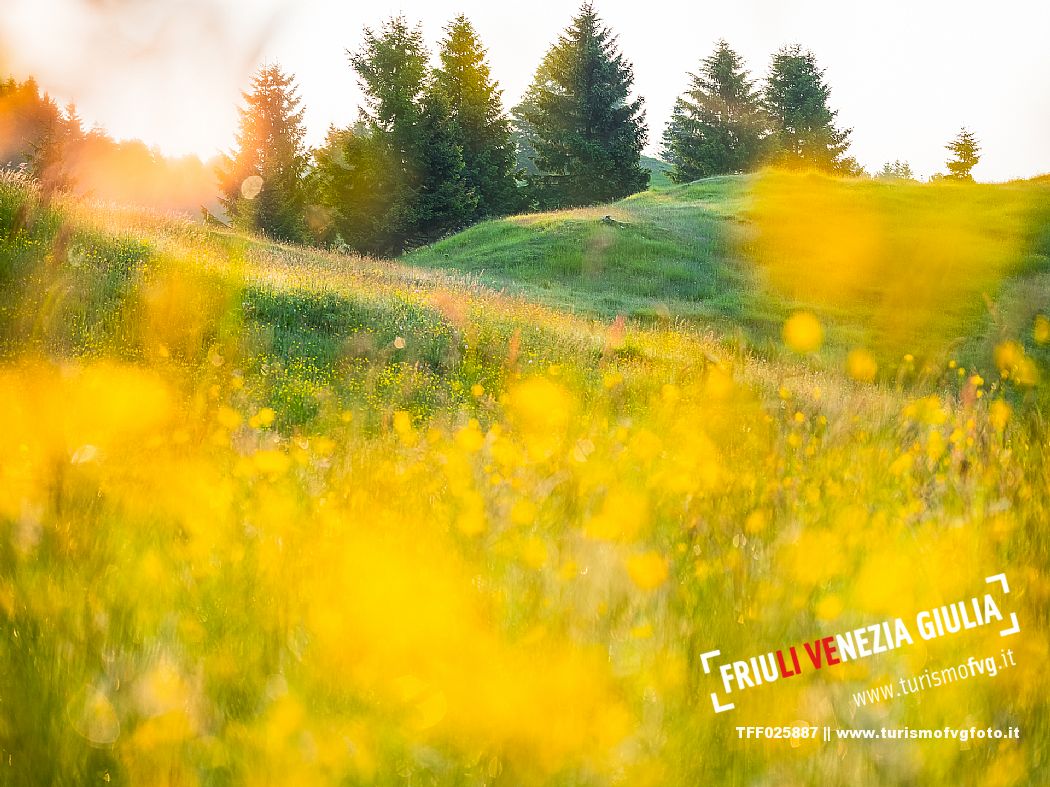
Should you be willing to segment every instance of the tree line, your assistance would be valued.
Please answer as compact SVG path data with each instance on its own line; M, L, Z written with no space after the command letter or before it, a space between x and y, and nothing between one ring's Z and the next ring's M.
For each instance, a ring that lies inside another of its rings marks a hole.
M38 181L45 192L72 191L106 201L146 205L162 209L190 212L198 211L202 202L215 202L215 183L213 170L194 156L172 159L163 156L140 141L115 141L99 128L86 129L75 105L60 106L30 77L22 82L9 77L0 81L0 168L25 171Z
M398 15L377 29L365 28L361 48L347 53L365 98L357 121L348 128L331 128L321 148L309 152L304 145L303 111L293 78L274 64L261 67L244 97L236 146L221 168L222 202L234 223L286 240L341 244L361 253L388 254L428 242L480 220L528 209L547 209L615 200L647 187L649 174L639 162L647 138L641 99L632 98L633 72L591 4L585 3L558 41L548 50L523 101L508 115L475 28L465 16L458 16L446 26L434 68L420 29Z
M487 53L472 23L462 14L448 23L433 62L420 29L397 15L375 29L365 27L360 48L346 53L364 96L357 120L349 128L331 128L318 149L307 148L302 104L293 76L274 63L261 66L244 93L235 145L217 166L221 205L233 225L285 241L331 245L367 254L386 255L424 244L479 221L516 212L587 205L615 200L647 188L650 175L640 162L647 140L643 99L633 96L633 67L620 51L617 39L588 0L547 51L520 103L507 112L487 60ZM766 165L810 169L850 176L865 174L855 159L846 155L852 130L838 127L825 74L812 53L794 45L776 52L761 86L751 78L741 57L723 40L690 78L664 131L662 153L674 182L752 171ZM64 114L32 84L0 83L0 101L29 103L36 129L32 144L21 151L24 166L58 188L74 179L72 151L108 147L123 155L129 152L97 130L85 133L72 106ZM979 156L977 139L965 128L950 145L949 177L966 181ZM888 163L877 177L913 179L908 162ZM5 117L0 110L0 142Z
M612 201L647 188L649 177L640 160L647 138L643 100L632 96L633 68L590 2L585 2L542 60L523 99L508 115L476 30L465 16L457 16L445 29L434 67L421 30L398 15L377 29L365 28L361 48L346 53L365 97L357 121L349 128L332 128L318 150L305 149L303 113L293 78L274 64L261 67L245 95L236 147L221 169L223 204L234 223L285 240L335 244L363 253L386 255L429 242L479 220L530 209L550 209ZM674 182L752 171L764 165L812 169L850 176L865 174L855 159L846 155L851 129L838 128L825 75L812 53L794 45L776 52L761 88L750 77L740 56L723 40L690 79L663 134L663 154ZM899 161L883 169L882 177L912 178L910 166ZM971 162L952 175L965 179L976 160L976 140L969 137Z
M672 167L668 174L673 182L682 183L706 177L752 171L762 166L817 170L854 177L867 175L855 158L845 155L852 130L836 127L837 110L830 108L830 89L813 53L798 46L785 47L774 55L762 87L758 87L745 68L742 58L722 39L710 56L702 60L698 72L689 75L690 83L685 93L678 99L663 136L663 157ZM935 176L965 181L973 179L971 173L979 158L979 145L974 134L964 127L947 147L953 157L947 162L948 174ZM886 179L915 180L909 163L898 160L885 164L875 177Z
M796 46L784 48L774 55L764 85L759 89L749 75L740 56L723 40L709 57L702 60L698 72L690 75L689 87L677 101L663 137L663 156L672 166L668 176L678 184L706 177L750 171L768 163L788 168L816 169L852 177L863 172L854 158L845 156L852 130L836 128L837 111L829 106L830 90L813 54Z

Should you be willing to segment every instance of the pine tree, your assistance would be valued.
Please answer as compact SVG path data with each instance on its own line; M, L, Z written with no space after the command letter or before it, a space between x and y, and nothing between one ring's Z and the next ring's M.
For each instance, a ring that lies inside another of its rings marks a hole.
M946 147L954 156L945 163L950 173L945 177L950 179L969 182L973 182L972 171L980 159L980 148L976 136L965 127L962 127L953 141L949 143Z
M336 134L333 139L347 147L327 159L340 165L328 169L334 190L355 197L346 201L329 201L335 213L338 232L345 242L357 250L365 253L386 254L399 252L409 238L418 236L416 205L420 188L419 133L429 57L420 27L411 27L402 15L387 20L379 30L364 29L362 47L348 56L364 95L359 121L351 133Z
M339 240L353 250L367 254L384 254L396 249L401 241L406 219L395 214L402 162L393 158L390 147L366 122L359 122L348 129L331 128L323 146L315 152L316 165L312 178L330 217L328 224L315 234L316 240L324 242Z
M542 206L582 205L617 199L645 188L650 175L640 165L640 155L647 139L642 98L630 99L634 70L618 50L616 38L601 22L591 2L585 2L569 27L545 55L521 104L513 112L525 144L535 152L533 161L538 173L529 180L534 199Z
M279 240L298 241L304 238L305 191L304 182L308 161L304 140L303 112L292 75L285 75L278 65L264 65L253 77L250 91L242 94L246 105L240 110L240 126L237 138L237 150L220 165L221 202L235 225L264 233Z
M381 254L398 253L408 246L432 240L467 224L476 214L478 202L473 186L466 177L462 150L447 101L431 89L427 64L429 59L420 29L399 16L388 20L378 32L365 28L362 48L348 54L366 98L359 123L350 131L331 132L324 148L317 155L320 189L333 218L334 228L343 241L360 252Z
M825 82L823 70L818 67L813 53L795 46L780 50L773 59L763 96L766 110L771 119L774 163L791 168L811 168L830 172L842 171L850 167L848 159L843 159L851 129L839 130L834 126L838 112L829 108L830 87Z
M712 55L703 60L698 74L690 74L690 89L677 100L671 119L664 133L664 158L673 165L669 175L674 182L681 183L711 176L749 171L757 165L761 153L765 131L765 119L758 96L739 56L722 40Z
M448 107L455 140L462 150L466 178L477 196L477 206L473 220L515 211L519 206L515 173L515 147L511 135L509 121L503 110L501 90L491 77L485 51L470 21L461 14L447 26L440 50L440 67L434 70L434 92Z
M431 94L424 97L418 132L419 146L417 156L419 187L414 212L415 235L408 240L414 245L433 241L470 223L477 216L478 196L466 173L463 150L459 143L457 130L444 97L439 94Z

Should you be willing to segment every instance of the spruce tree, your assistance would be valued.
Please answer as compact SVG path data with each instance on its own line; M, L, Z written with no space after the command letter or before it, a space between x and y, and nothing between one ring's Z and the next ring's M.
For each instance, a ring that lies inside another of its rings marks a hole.
M647 139L641 98L632 99L633 69L618 50L616 38L601 22L592 4L586 1L568 28L545 55L523 100L513 112L525 144L534 151L533 161L537 172L530 180L533 197L539 205L552 207L590 204L617 199L646 188L650 174L640 166L640 155Z
M474 189L466 177L462 150L447 101L432 89L428 67L429 58L420 29L399 16L388 20L378 32L365 28L362 48L348 54L365 96L359 123L351 130L331 132L324 148L317 153L320 187L339 237L352 248L365 253L388 254L433 239L466 225L476 214L478 202Z
M278 65L263 65L254 76L250 91L242 93L246 105L241 108L236 151L220 164L221 202L235 225L263 233L279 240L298 241L303 239L305 230L304 218L305 206L304 178L308 163L304 139L303 112L292 75L285 75Z
M408 239L412 245L429 242L462 228L476 218L479 201L474 187L467 176L463 153L456 127L445 99L441 94L428 94L423 101L418 131L417 173L419 185L414 212L414 236Z
M782 49L774 56L764 92L764 103L771 120L774 164L791 168L811 168L824 171L839 172L852 168L848 159L843 158L852 129L840 130L835 127L837 112L829 107L830 89L824 78L824 71L818 67L813 53L795 46Z
M10 77L0 84L0 166L14 168L25 167L47 193L69 189L73 184L71 148L80 140L80 134L74 130L54 100L46 93L41 94L36 80L31 77L21 84Z
M477 207L471 219L483 218L513 212L518 206L517 185L515 179L515 146L511 137L509 120L504 113L500 91L497 84L491 77L485 51L470 21L461 14L447 26L440 50L440 65L434 72L433 91L445 105L449 113L455 143L462 149L465 177L477 196Z
M83 121L76 107L75 103L70 102L66 105L64 118L66 130L71 140L81 140L85 135Z
M422 31L418 26L410 27L404 16L397 16L388 20L378 32L366 27L364 31L364 43L357 52L348 52L351 65L356 73L366 101L361 109L361 120L377 131L389 135L391 143L407 156L415 144L415 131L421 112L421 102L426 85L429 54L424 43Z
M391 147L373 127L362 121L347 129L330 129L325 142L314 154L316 163L312 178L329 218L315 235L317 240L323 242L339 241L355 251L366 254L385 254L397 249L403 238L407 217L398 215L395 208L405 201L398 198L403 192L402 162L393 157Z
M946 163L949 173L946 177L950 179L969 182L973 182L972 170L980 160L980 148L976 136L963 126L953 141L945 147L954 155Z
M373 193L363 201L333 206L341 215L341 236L358 250L371 253L397 253L408 239L417 236L416 204L420 188L419 133L429 56L420 27L411 27L402 15L386 21L378 31L365 27L361 49L347 53L364 95L359 122L346 155L349 179L359 182L355 189ZM371 241L348 225L360 221L374 229ZM360 237L357 243L350 242L354 236Z
M765 119L754 84L749 78L741 59L723 39L718 45L714 53L702 61L698 74L689 74L691 83L688 91L678 99L663 137L665 160L673 165L668 175L676 184L711 176L749 171L757 165L761 152L765 128Z

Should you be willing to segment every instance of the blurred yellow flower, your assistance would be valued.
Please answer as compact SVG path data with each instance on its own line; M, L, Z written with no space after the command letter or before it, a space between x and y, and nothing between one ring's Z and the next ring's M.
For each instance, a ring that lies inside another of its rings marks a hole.
M651 591L661 586L668 579L669 569L667 560L659 553L654 550L641 553L633 554L628 557L625 562L628 574L632 582L639 588L645 591Z
M790 349L799 354L806 354L814 352L821 347L823 340L823 329L819 321L812 313L805 311L799 311L790 316L783 326L783 340Z
M768 524L768 519L765 513L761 510L755 510L750 513L745 521L745 531L749 534L756 534L765 530Z
M997 345L994 351L994 357L995 363L998 369L1012 371L1023 359L1025 355L1023 347L1016 341L1008 340Z
M847 356L846 367L848 375L854 379L861 382L872 382L877 375L878 367L874 357L869 351L860 348L850 351Z
M1033 338L1037 343L1042 344L1050 343L1050 318L1043 314L1037 314L1034 320L1033 329Z
M989 407L989 421L996 430L1000 432L1004 430L1012 413L1012 409L1008 403L1000 399L996 399Z
M521 556L523 561L526 565L534 570L538 570L544 567L548 559L548 552L546 544L540 539L535 537L531 537L524 542L521 549Z
M256 452L252 455L252 459L255 469L262 474L272 477L276 477L281 475L287 470L290 465L290 458L284 453L275 449L265 449Z
M243 419L240 413L233 409L227 406L221 406L218 410L216 418L220 425L230 430L237 428L241 424Z
M649 501L644 493L626 488L616 488L608 491L598 511L585 522L583 531L589 538L608 541L633 541L648 525L650 520Z
M253 428L266 428L273 424L276 414L272 408L266 407L261 409L249 419L249 426Z
M516 525L529 525L535 520L537 512L537 507L534 501L528 498L518 498L514 503L511 508L510 514L511 522Z
M842 612L844 608L844 604L840 596L833 594L823 595L817 604L815 610L816 617L820 620L825 621L831 621L837 618Z

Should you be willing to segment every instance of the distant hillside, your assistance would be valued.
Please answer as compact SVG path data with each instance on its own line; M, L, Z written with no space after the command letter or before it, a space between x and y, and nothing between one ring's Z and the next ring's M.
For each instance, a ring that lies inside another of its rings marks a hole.
M780 325L793 308L811 308L837 324L831 337L842 345L878 340L892 354L944 348L964 335L974 336L979 321L988 319L985 296L1004 286L1004 281L1020 282L1046 268L1049 243L1046 213L1037 207L1050 204L1046 187L1034 181L964 188L950 185L892 184L858 179L856 182L815 176L727 176L643 192L611 205L508 217L486 222L404 256L407 263L474 275L485 285L521 294L558 308L609 318L618 314L640 319L685 319L743 333L753 345L779 341ZM923 315L924 323L903 315ZM1025 272L1025 279L1003 279Z
M662 190L643 192L616 203L579 209L522 215L486 222L404 256L407 263L479 275L484 284L523 292L558 308L610 317L620 313L637 317L673 316L741 321L755 316L744 314L744 294L754 290L751 273L732 258L727 240L726 217L741 211L747 182L743 177L725 177Z
M641 165L650 172L650 188L664 188L673 185L667 174L668 171L671 167L668 163L656 158L645 156L641 156Z

